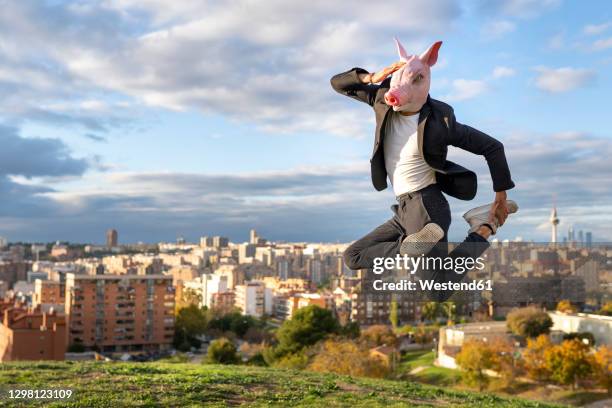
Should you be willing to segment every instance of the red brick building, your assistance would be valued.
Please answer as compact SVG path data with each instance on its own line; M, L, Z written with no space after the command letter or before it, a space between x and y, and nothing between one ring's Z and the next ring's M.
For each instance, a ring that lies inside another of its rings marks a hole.
M67 317L67 338L70 345L80 344L87 349L94 349L104 352L156 351L169 348L173 340L174 332L174 317L175 295L171 276L161 275L92 275L66 274L65 310Z

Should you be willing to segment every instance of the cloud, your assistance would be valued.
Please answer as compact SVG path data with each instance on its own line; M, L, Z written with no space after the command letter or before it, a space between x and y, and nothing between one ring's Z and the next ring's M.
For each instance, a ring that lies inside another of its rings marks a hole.
M445 100L452 101L460 101L474 98L487 91L489 87L486 81L482 80L456 79L451 82L451 92L442 98Z
M86 160L73 158L67 146L57 139L49 138L25 138L20 135L17 128L0 124L0 232L11 225L20 227L25 225L36 230L37 219L49 217L53 220L53 214L62 208L52 200L45 198L44 194L50 193L54 190L43 183L37 183L34 179L82 176L90 166Z
M551 37L548 41L548 48L554 50L558 50L562 49L566 46L565 37L565 33L563 32L559 32Z
M496 66L493 70L492 74L492 78L497 79L506 77L510 77L515 76L516 72L513 68L502 66Z
M53 189L6 179L0 182L0 195L12 189L9 200L0 202L2 216L0 234L16 239L103 242L105 230L111 226L118 229L124 242L172 240L180 234L193 241L203 234L224 234L238 241L245 239L248 230L254 226L268 238L278 240L337 241L348 242L366 233L391 216L389 206L393 201L392 191L375 192L371 185L368 162L364 161L345 165L306 167L277 171L224 174L207 174L168 172L137 172L123 173L110 170L101 174L86 173L82 180ZM539 231L535 228L548 219L554 195L563 222L574 224L576 228L593 231L597 240L611 240L612 222L612 188L608 180L612 171L612 148L607 137L597 137L583 132L565 132L553 134L511 133L502 138L516 187L509 192L510 197L519 203L520 211L499 232L500 239L517 237L545 241L548 235L547 231ZM491 201L493 193L488 168L483 158L451 147L449 158L475 171L479 181L478 195L472 203L450 199L454 220L450 235L452 240L464 239L467 227L460 215L469 208Z
M72 158L66 145L58 139L48 138L25 138L19 135L18 129L0 124L0 177L7 176L23 176L27 178L49 176L59 177L64 176L82 175L88 167L86 160Z
M558 93L570 91L590 84L596 79L596 74L593 70L568 67L555 68L551 68L540 66L535 69L539 73L535 81L536 87L542 90L553 93Z
M419 52L428 45L426 41L452 29L461 13L460 7L452 0L418 0L407 3L398 0L379 5L375 14L366 7L355 7L350 1L330 2L318 1L300 4L273 0L255 4L247 0L225 3L138 1L123 2L40 5L24 2L8 3L0 13L0 34L13 39L12 43L27 43L28 47L10 48L12 72L20 72L19 64L32 64L36 61L45 61L35 66L33 77L40 76L39 85L28 94L15 98L21 107L19 114L31 118L37 96L58 100L57 90L62 89L69 93L64 99L96 100L86 89L130 97L148 106L177 110L194 110L209 114L219 114L232 119L256 124L267 130L282 131L323 131L346 135L367 123L348 103L335 95L328 85L331 76L359 63L373 70L394 59L393 34L404 39L408 48ZM37 120L57 120L56 113L66 120L76 119L77 113L60 111L36 115ZM356 119L348 131L336 117ZM97 110L80 109L77 116L90 118ZM103 130L84 120L80 123L96 134ZM289 111L292 119L286 120Z
M612 37L608 37L610 38L600 39L595 41L592 46L592 50L599 51L607 49L612 48Z
M596 35L601 34L608 30L612 26L612 22L605 22L607 23L597 24L592 24L586 25L583 29L583 33L587 35Z
M516 26L513 22L505 20L500 20L498 21L491 21L483 25L481 32L482 37L486 39L495 39L499 38L508 33L515 31Z

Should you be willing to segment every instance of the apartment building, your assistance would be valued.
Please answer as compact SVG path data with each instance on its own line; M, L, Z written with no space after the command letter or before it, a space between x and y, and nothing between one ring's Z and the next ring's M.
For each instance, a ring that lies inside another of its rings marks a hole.
M66 340L65 317L54 312L46 313L39 309L29 309L14 305L3 305L3 318L0 327L0 361L33 360L64 360L64 354L66 350Z
M332 294L306 293L301 293L293 295L287 295L275 296L274 301L274 312L275 316L283 320L292 318L296 311L302 308L313 305L331 310L334 310L334 298Z
M192 280L183 282L183 290L192 290L201 300L200 306L204 307L212 308L213 304L213 298L216 294L228 292L229 290L228 280L229 280L227 275L206 274Z
M171 276L161 275L86 275L68 274L66 278L66 287L65 306L67 317L67 336L69 344L81 344L87 349L96 349L102 352L122 352L165 349L171 346L174 333L174 315L175 295Z
M260 317L266 314L271 314L273 307L273 299L272 290L266 287L264 283L259 281L250 281L235 287L235 306L244 314L256 317Z
M32 307L41 307L44 312L52 308L57 311L63 313L65 304L65 285L57 281L36 279L34 283L34 292L32 298Z

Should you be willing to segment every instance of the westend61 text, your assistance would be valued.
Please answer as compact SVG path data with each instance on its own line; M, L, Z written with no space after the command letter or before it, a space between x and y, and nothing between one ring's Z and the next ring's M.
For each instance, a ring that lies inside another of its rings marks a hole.
M417 290L430 291L445 291L449 290L458 291L492 291L492 280L476 280L468 282L454 282L450 281L446 282L438 282L431 280L421 280L417 282L405 280L401 280L396 282L385 282L381 280L375 280L373 283L373 289L377 291L413 291Z
M427 257L423 255L416 257L411 257L398 254L394 257L380 257L374 258L374 262L373 273L380 274L387 270L405 270L413 274L420 269L433 270L431 269L439 270L454 271L460 275L472 269L481 270L485 269L484 259L480 257L476 258L466 257Z

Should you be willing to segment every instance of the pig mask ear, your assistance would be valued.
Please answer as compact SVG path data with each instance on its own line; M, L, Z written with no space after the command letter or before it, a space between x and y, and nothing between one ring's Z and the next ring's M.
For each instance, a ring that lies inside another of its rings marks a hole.
M431 45L428 50L421 54L420 59L422 62L430 66L430 67L434 65L437 61L438 57L438 52L442 44L442 41L438 41Z
M402 45L396 37L394 37L394 39L396 43L398 54L400 58L400 60L407 61L409 58L409 56Z

